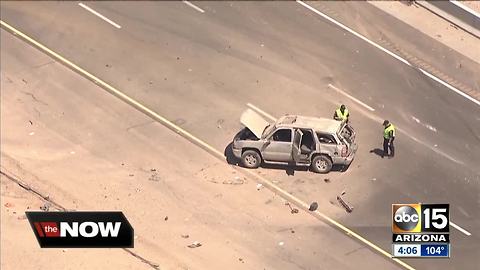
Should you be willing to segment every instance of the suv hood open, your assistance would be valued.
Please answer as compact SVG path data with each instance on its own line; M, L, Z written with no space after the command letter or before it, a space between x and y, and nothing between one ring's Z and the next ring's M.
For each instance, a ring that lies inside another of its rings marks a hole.
M251 131L254 135L260 139L265 129L269 124L266 120L257 113L250 109L246 109L242 114L240 118L240 122Z

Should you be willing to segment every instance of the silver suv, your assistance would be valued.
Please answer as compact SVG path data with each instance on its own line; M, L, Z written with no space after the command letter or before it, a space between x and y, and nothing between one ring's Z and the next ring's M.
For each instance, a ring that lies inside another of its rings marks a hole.
M258 168L262 162L270 164L284 164L302 166L310 166L313 171L319 173L328 173L335 164L348 166L353 160L358 147L355 141L355 131L349 124L331 119L291 115L285 115L273 123L269 123L253 110L247 109L242 115L240 121L246 127L234 136L233 145L233 154L240 159L242 166L249 168Z

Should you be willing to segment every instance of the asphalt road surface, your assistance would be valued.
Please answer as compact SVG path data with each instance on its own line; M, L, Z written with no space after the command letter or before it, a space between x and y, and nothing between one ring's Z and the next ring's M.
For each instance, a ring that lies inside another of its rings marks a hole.
M109 23L73 2L1 2L1 19L159 114L219 151L226 152L235 133L240 129L239 116L249 103L276 117L287 113L329 117L340 102L350 107L352 124L358 133L359 150L353 164L345 171L338 170L326 175L315 174L300 168L270 167L253 171L305 202L317 201L321 211L389 253L391 246L391 203L450 203L452 222L465 230L451 227L452 254L450 259L417 259L403 260L416 269L477 269L480 262L480 106L342 29L295 2L193 2L199 9L180 2L90 2L86 4L113 22ZM243 268L264 269L397 269L398 264L332 226L305 213L291 214L281 199L265 188L258 192L253 180L155 121L3 29L1 33L2 111L2 171L7 161L24 165L24 170L37 175L30 180L72 208L115 209L126 211L138 228L138 253L164 266L203 269ZM404 46L428 59L439 59L437 69L479 92L479 65L446 49L414 30L393 19L372 7L355 3L336 4L329 4L328 11L349 15L377 14L376 19L343 20L356 31L374 33L384 26L404 39L392 38L400 47ZM395 159L381 159L376 153L382 147L382 119L390 119L398 128ZM177 237L185 227L204 236L206 244L195 253L179 245ZM348 214L336 202L335 197L344 190L355 211ZM43 131L35 134L42 140L30 141L28 122L33 117ZM167 227L153 225L164 222L166 208L179 217ZM160 181L138 180L152 175L151 166L163 174ZM102 189L107 189L117 198L105 203ZM335 90L332 86L367 104L373 111ZM247 182L222 184L236 174ZM139 184L143 193L134 199L129 197ZM444 59L465 63L462 70ZM286 231L292 242L281 239ZM167 246L156 239L168 238ZM59 146L68 156L55 151ZM125 164L135 173L130 177ZM71 196L83 203L73 204ZM313 3L320 11L325 6ZM428 52L429 46L441 49Z

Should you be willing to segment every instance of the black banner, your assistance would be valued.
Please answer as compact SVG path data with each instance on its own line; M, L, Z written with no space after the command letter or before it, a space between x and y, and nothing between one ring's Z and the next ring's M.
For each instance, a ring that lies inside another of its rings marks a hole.
M125 248L134 246L134 230L122 212L117 211L111 212L97 211L99 212L74 211L76 212L25 212L41 248Z

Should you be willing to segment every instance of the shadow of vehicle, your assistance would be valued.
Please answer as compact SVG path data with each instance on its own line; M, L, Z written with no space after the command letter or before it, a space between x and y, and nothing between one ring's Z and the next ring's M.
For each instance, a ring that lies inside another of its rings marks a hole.
M290 175L294 175L295 171L310 171L314 173L316 172L311 171L310 167L304 166L298 166L291 164L287 165L277 164L270 164L262 163L261 167L267 169L281 170L285 170L286 174L290 176ZM329 171L334 172L345 172L348 168L350 166L338 165L333 165L331 170Z
M374 154L378 156L383 158L384 151L382 149L376 148L369 151L369 152Z
M224 150L224 155L228 164L233 165L238 165L239 163L239 159L234 156L232 148L233 146L233 142L230 142L226 147Z

